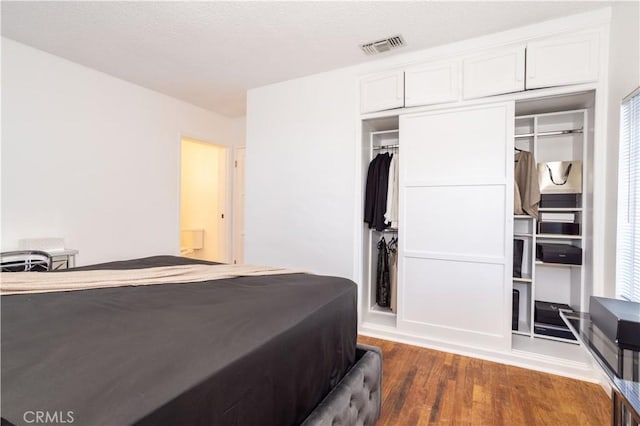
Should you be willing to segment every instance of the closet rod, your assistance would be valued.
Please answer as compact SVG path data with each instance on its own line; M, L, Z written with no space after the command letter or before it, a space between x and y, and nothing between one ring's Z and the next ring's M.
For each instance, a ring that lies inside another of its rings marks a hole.
M561 135L572 134L583 133L583 129L572 129L570 130L553 131L538 133L537 135L538 137L543 136L550 136Z
M571 129L573 130L569 130L553 131L537 133L538 137L562 135L571 134L583 133L583 129ZM531 133L527 134L515 135L515 138L529 138L534 136L534 133Z
M388 149L399 148L399 144L395 144L393 145L385 145L381 146L373 147L373 150L379 150Z

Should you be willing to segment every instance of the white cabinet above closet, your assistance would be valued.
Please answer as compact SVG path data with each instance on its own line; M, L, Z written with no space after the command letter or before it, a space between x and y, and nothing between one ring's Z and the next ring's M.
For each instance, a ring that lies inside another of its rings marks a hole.
M593 32L560 37L549 38L544 40L527 43L527 64L526 87L529 89L592 82L598 80L599 54L599 33Z
M404 70L395 70L369 76L362 79L360 85L360 98L361 102L360 109L361 113L366 113L404 107Z
M561 86L594 82L599 79L601 32L592 30L508 45L465 57L455 56L433 62L407 66L404 70L398 69L366 76L360 82L361 114L398 108L433 105L459 101L467 100L548 87Z
M410 67L405 70L405 106L407 107L442 103L458 101L460 92L459 75L460 61L454 60L455 61L436 62Z
M519 45L493 50L464 60L464 82L463 94L465 99L470 99L513 92L523 91L525 87L525 45Z

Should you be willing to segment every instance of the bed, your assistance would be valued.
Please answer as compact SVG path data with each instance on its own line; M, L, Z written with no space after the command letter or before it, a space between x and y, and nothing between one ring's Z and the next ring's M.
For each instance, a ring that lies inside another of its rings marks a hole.
M74 423L86 425L165 424L220 425L373 424L380 414L381 353L374 348L356 347L356 286L350 280L300 273L270 276L242 277L202 282L2 296L2 419L8 424L28 424L27 412L56 413L61 419L71 411ZM76 268L77 272L90 269L135 269L203 262L170 256L155 257Z

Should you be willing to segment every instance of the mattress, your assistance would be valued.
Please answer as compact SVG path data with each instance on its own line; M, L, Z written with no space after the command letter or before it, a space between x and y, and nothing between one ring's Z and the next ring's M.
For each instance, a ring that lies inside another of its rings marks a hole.
M14 424L30 424L32 413L37 411L67 419L70 412L74 423L89 425L159 424L288 425L301 423L341 379L354 362L357 330L356 285L347 279L306 274L289 274L273 276L243 277L190 284L173 284L6 296L1 297L2 341L2 418ZM174 265L192 261L170 255L94 266L90 269L120 269Z

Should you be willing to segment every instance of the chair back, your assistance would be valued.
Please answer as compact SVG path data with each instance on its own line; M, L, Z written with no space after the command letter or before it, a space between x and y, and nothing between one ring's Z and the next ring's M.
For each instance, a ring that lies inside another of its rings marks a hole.
M35 250L24 250L22 251L13 251L0 253L0 271L5 272L16 272L39 271L47 271L51 270L52 264L52 258L47 252Z

